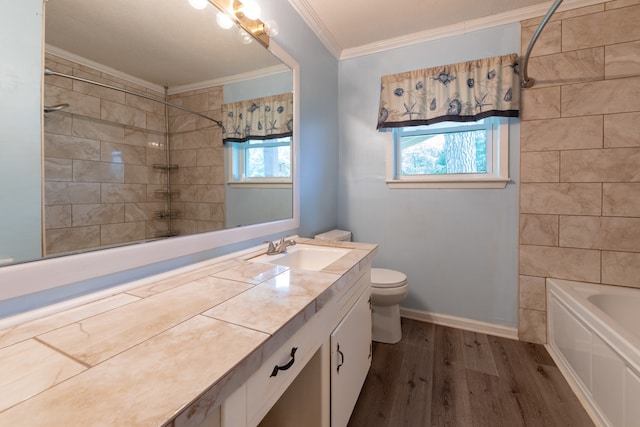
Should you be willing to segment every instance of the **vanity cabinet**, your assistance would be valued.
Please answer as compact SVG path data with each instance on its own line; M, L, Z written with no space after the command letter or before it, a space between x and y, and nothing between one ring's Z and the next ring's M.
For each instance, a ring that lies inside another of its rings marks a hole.
M363 293L348 313L331 334L331 426L346 426L352 413L371 364L371 354L372 350L371 335L363 332L371 330L371 318L370 297L369 293Z
M219 418L208 421L207 426L238 427L304 426L315 427L346 427L371 364L370 265L366 265L357 277L336 290L323 307L262 363L246 382L227 398L221 407Z

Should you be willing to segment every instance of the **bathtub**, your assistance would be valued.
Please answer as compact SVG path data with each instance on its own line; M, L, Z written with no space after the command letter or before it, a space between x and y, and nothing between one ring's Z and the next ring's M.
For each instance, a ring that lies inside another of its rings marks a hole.
M547 349L591 417L597 425L619 427L640 427L640 289L584 283L548 278L547 283L547 312L548 340Z

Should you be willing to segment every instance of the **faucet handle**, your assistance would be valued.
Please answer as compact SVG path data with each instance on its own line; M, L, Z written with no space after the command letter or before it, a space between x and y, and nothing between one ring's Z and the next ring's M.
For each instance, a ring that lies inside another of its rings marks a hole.
M263 243L268 243L267 254L271 254L275 253L276 249L274 243L271 241L266 241Z

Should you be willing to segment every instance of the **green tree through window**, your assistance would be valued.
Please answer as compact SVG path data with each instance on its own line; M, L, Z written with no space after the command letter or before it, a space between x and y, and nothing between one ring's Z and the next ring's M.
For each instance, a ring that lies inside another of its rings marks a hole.
M477 130L440 133L421 134L419 129L403 128L400 132L399 150L401 159L401 175L459 174L466 173L485 173L487 169L487 133L485 129Z

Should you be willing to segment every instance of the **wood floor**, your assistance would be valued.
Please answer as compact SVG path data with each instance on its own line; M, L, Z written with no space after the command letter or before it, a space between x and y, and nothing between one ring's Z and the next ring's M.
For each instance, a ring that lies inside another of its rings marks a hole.
M374 343L372 365L349 423L348 427L419 427L426 426L497 427L540 426L544 427L565 426L586 427L594 425L543 346L420 322L402 318L403 339L396 345Z

